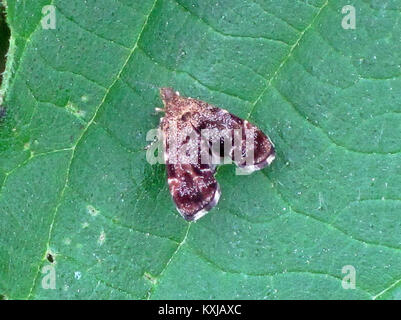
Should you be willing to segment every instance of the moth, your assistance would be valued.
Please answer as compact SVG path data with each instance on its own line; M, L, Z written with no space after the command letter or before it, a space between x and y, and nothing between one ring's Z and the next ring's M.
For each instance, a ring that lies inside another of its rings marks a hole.
M179 92L171 88L160 88L160 95L164 105L163 109L156 108L156 111L164 112L165 116L160 118L160 126L163 142L163 154L167 172L167 179L170 192L177 209L184 219L188 221L195 221L203 216L218 203L221 193L219 185L215 178L216 163L212 160L230 159L240 168L248 172L259 170L271 164L275 157L275 150L272 141L259 129L246 120L241 119L225 110L193 98L180 96Z

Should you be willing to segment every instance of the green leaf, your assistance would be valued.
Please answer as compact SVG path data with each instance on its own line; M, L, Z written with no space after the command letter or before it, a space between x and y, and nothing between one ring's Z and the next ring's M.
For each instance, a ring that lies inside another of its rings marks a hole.
M246 0L197 1L193 0L89 0L85 1L47 0L25 1L7 0L7 19L11 32L6 74L2 86L7 114L0 124L0 296L9 299L79 298L84 299L315 299L343 299L400 298L401 260L401 82L400 1L355 0L356 29L342 29L344 0ZM250 120L267 133L275 143L279 155L270 167L248 176L236 176L234 166L221 166L217 175L222 191L222 197L217 207L197 223L187 223L176 212L166 185L164 165L148 165L145 153L146 133L159 124L153 108L162 106L157 89L162 86L172 86L185 95L199 98ZM42 29L42 7L53 4L56 9L56 29ZM356 273L356 289L342 289L343 266L354 266ZM55 276L55 289L50 288L53 271Z

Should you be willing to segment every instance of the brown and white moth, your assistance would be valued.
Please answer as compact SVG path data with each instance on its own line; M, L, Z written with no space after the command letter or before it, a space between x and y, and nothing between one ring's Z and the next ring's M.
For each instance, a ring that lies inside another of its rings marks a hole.
M218 108L200 100L180 96L179 93L170 88L160 88L160 94L165 108L155 110L165 112L165 116L160 119L160 126L163 138L164 154L164 160L166 164L169 189L178 211L186 220L191 221L199 219L218 203L221 194L219 185L214 176L216 164L213 160L224 157L230 159L240 168L249 172L261 169L270 164L275 158L274 145L262 131L247 121L236 116L223 109Z

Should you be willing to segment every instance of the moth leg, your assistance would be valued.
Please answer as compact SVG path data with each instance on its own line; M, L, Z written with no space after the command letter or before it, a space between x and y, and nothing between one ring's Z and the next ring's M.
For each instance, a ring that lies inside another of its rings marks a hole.
M166 111L166 109L164 108L160 108L156 107L155 109L154 107L154 110L151 114L154 116L156 116L161 113L165 113Z
M147 150L151 148L156 141L155 140L151 142L151 143L144 147L144 150Z
M151 141L148 145L144 147L144 150L148 150L149 149L158 141L159 141L158 137L154 137L153 140L154 141ZM157 128L160 130L160 127Z

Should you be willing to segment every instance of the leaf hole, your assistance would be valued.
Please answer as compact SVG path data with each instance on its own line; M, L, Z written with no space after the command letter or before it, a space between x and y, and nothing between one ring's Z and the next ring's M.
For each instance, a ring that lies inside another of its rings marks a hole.
M54 261L54 257L51 253L47 253L46 259L51 263L55 262Z

